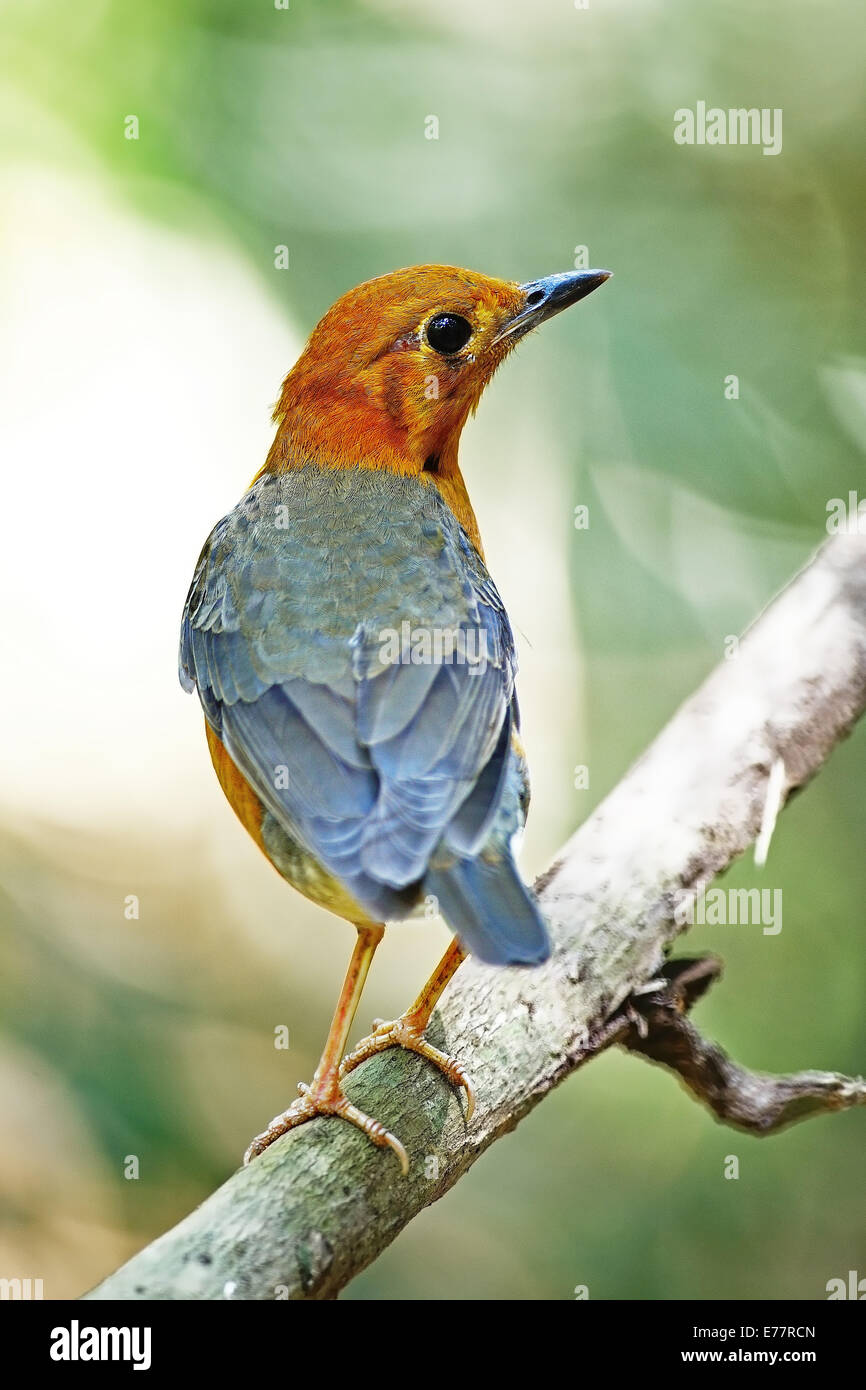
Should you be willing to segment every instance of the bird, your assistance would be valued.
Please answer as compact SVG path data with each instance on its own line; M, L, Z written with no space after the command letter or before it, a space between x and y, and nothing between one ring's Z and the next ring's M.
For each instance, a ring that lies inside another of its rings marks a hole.
M264 464L236 506L213 527L196 564L182 616L179 661L180 684L199 695L215 775L239 820L280 875L304 896L355 926L355 944L319 1066L297 1098L248 1145L246 1164L287 1132L319 1115L342 1117L409 1168L408 1153L398 1137L349 1101L342 1082L364 1060L395 1045L419 1054L465 1092L467 1123L476 1099L464 1066L426 1040L426 1030L441 994L468 953L493 966L538 966L551 954L549 927L515 863L515 843L525 821L530 791L515 688L515 644L506 610L487 568L477 520L457 461L461 431L498 366L527 334L598 288L612 272L579 268L519 284L450 265L424 264L381 275L350 290L325 313L284 383L274 411L275 435ZM372 1034L345 1053L360 995L387 923L439 913L455 935L432 976L407 1011L391 1022L375 1021Z

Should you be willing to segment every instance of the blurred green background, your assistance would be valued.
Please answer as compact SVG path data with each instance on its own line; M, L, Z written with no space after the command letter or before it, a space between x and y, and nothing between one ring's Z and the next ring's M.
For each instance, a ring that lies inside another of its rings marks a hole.
M175 684L179 612L200 543L264 460L279 383L317 317L352 284L401 265L440 260L522 280L572 267L579 246L617 278L523 346L493 382L461 452L494 573L520 637L522 705L535 797L523 860L528 874L542 868L744 627L824 537L827 500L863 486L866 398L863 308L865 35L859 0L735 0L718 7L673 0L540 0L341 3L120 0L7 0L2 13L0 272L4 628L0 1109L0 1276L43 1277L46 1298L76 1295L183 1214L234 1168L247 1141L313 1071L351 943L351 931L288 892L234 820L210 770L197 708ZM560 1089L346 1291L351 1298L566 1299L583 1283L593 1298L823 1298L827 1279L865 1269L862 1112L829 1117L761 1142L718 1127L669 1077L633 1058L609 1053ZM696 1016L742 1063L771 1071L823 1066L856 1074L866 1059L863 952L866 731L860 730L783 816L763 875L745 858L729 882L784 890L784 928L695 927L682 949L721 952L728 971ZM446 939L441 926L390 931L361 1007L357 1032L408 1003ZM783 108L784 151L675 145L673 112L707 105ZM290 1052L273 1049L275 1025L290 1027ZM738 1181L722 1176L727 1154L740 1157ZM574 767L589 767L589 790L574 790ZM574 529L576 505L589 506L589 530ZM126 1156L138 1156L140 1178L124 1178Z

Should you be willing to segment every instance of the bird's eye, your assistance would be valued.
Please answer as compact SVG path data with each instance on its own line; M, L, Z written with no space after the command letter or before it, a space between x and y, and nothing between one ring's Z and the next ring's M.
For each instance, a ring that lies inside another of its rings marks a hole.
M470 339L473 330L471 324L463 317L450 313L442 313L434 316L427 325L426 334L430 346L436 351L445 355L451 355L460 351Z

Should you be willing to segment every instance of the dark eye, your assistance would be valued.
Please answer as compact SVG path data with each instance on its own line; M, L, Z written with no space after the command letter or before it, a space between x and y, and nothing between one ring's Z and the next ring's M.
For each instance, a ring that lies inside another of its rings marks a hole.
M431 347L436 351L445 355L449 355L459 352L469 340L472 334L472 325L464 318L455 314L443 313L434 316L427 325L426 336Z

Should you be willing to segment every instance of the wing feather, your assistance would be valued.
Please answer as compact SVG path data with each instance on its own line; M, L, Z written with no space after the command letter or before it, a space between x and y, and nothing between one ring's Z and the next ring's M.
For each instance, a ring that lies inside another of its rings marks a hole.
M423 879L436 846L444 841L460 854L476 849L502 802L510 753L514 672L513 640L501 601L479 557L434 488L419 480L364 470L329 472L307 466L278 476L265 475L215 528L199 560L183 616L180 655L181 683L197 690L208 719L276 822L365 903L378 904ZM463 631L485 655L482 663L392 661L383 654L383 633L400 632L407 621L413 630Z

